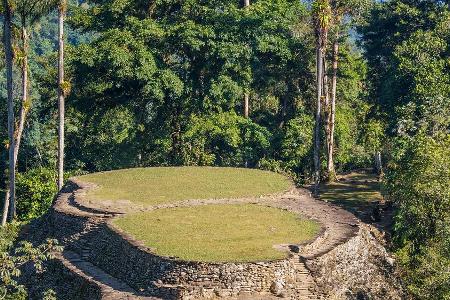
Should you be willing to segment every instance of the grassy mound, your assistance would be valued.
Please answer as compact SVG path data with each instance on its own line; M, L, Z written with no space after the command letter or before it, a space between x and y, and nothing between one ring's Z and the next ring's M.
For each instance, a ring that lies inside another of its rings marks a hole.
M277 250L272 246L282 244L295 244L312 239L319 231L319 225L312 221L299 218L297 214L274 208L249 204L241 205L210 205L193 207L165 209L127 215L114 221L114 225L133 235L135 239L142 241L159 255L175 257L185 260L213 262L229 262L262 261L284 258L286 254Z
M142 204L152 205L192 199L227 198L254 197L284 191L290 187L290 181L282 175L265 171L251 169L229 168L197 167L164 167L160 168L143 168L129 169L91 174L78 177L82 181L98 184L99 188L88 192L89 199L96 200L126 200Z

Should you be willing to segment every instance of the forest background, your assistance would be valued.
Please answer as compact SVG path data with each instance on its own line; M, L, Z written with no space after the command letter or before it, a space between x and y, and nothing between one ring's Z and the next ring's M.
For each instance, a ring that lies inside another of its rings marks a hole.
M320 1L313 3L288 0L259 0L244 8L238 1L222 0L151 1L129 0L101 0L86 2L69 2L66 31L66 140L65 167L68 175L133 167L190 165L259 168L287 174L300 184L310 183L314 176L313 150L316 104L316 50L317 32L313 15ZM396 212L392 246L401 264L405 282L411 294L420 299L444 299L450 296L450 22L449 1L423 0L393 0L380 2L331 0L326 59L332 62L334 45L339 44L337 75L334 150L334 169L338 172L375 167L376 157L381 154L384 172L383 189L386 199L393 202ZM19 221L27 221L40 216L48 209L56 192L58 136L57 131L57 11L50 11L28 25L29 96L23 103L20 85L15 86L14 94L17 110L25 106L27 115L17 163L17 212ZM8 155L6 78L3 71L0 75L0 141L0 170L7 170ZM15 65L14 80L21 83L20 68L24 54L19 29L14 34ZM327 122L331 109L324 98L323 123L319 131L322 142L328 139ZM327 143L320 145L320 167L327 181ZM333 68L329 64L325 72L331 80ZM6 189L6 172L0 186ZM18 29L21 20L14 19Z

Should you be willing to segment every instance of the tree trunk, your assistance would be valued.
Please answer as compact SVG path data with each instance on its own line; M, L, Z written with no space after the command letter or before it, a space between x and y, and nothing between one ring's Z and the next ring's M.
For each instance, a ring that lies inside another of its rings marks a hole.
M383 173L382 163L381 152L379 151L378 150L375 154L375 165L376 171L378 175L382 175Z
M327 20L329 16L329 0L325 0L323 4L319 10L315 12L313 18L315 22L316 46L316 76L317 92L314 137L314 194L317 198L319 194L320 172L320 139L321 117L321 104L324 92L323 88L328 89L328 84L324 85L324 63L326 56L326 50L328 42L328 28L329 24Z
M333 62L332 69L333 67L332 81L331 102L331 106L329 128L328 155L327 165L328 181L335 181L336 177L334 163L334 159L333 155L334 149L334 141L335 119L336 102L337 80L338 63L339 53L339 31L336 35L336 38L333 44Z
M318 196L319 192L320 172L320 159L319 155L320 147L320 140L321 106L322 94L323 72L323 56L322 41L319 33L317 40L316 57L316 69L317 75L316 81L317 87L316 110L315 118L314 141L314 195Z
M3 208L2 220L1 225L4 226L6 225L7 221L8 212L9 204L9 199L10 195L9 188L5 191L4 205Z
M280 102L281 108L281 119L278 128L281 129L284 127L286 121L287 113L287 96L285 95L283 96L281 96L281 104Z
M65 0L61 0L59 9L58 20L58 42L59 46L58 51L58 112L59 116L58 137L58 189L62 188L64 181L64 116L65 112L64 93L64 27L65 7L66 3Z
M246 91L244 94L244 116L245 118L249 118L249 93ZM244 167L247 168L248 166L248 164L247 153L244 153ZM244 0L244 8L246 8L250 6L250 0ZM246 144L245 137L245 133L244 136L244 144Z
M248 166L248 157L246 143L247 145L246 132L246 128L244 128L243 138L244 148L245 149L244 154L244 167L247 168ZM249 97L248 93L245 93L244 96L244 116L245 118L249 118Z
M17 166L18 156L19 151L24 127L25 123L26 116L29 110L30 103L28 97L28 38L26 29L24 25L22 27L23 55L25 56L23 57L22 68L22 97L21 106L19 114L19 122L15 137L16 145L15 143L14 156L15 166Z
M15 143L14 152L14 170L16 169L18 160L18 155L21 143L26 117L30 107L30 103L28 97L28 38L26 29L24 25L22 25L22 41L23 59L21 67L22 83L22 94L21 105L19 113L19 121L14 136ZM6 215L5 211L8 211L9 203L5 202L3 212L2 225L6 224ZM10 195L10 187L6 187L5 195ZM7 197L5 197L6 202Z
M249 96L248 92L245 92L244 97L244 117L247 118L249 117ZM250 6L250 0L244 0L244 8Z
M330 126L329 128L330 120L330 101L329 88L328 71L327 60L325 56L324 54L323 61L323 91L322 98L324 98L324 123L326 139L326 146L328 151L328 147L330 140ZM328 173L327 176L328 178Z
M11 17L11 8L8 0L3 0L3 5L4 13L3 18L4 24L3 28L4 32L4 41L5 61L7 85L8 120L9 153L9 170L8 175L10 195L9 196L9 204L5 204L5 206L8 211L3 211L3 216L8 215L9 210L9 220L14 219L15 215L15 161L14 153L15 149L14 130L15 132L14 125L15 120L14 113L13 84L13 62L12 39L11 28L12 30Z
M249 95L250 94L246 93L244 95L244 117L247 118L249 117Z
M329 112L325 110L328 109L330 100L329 94L328 69L326 57L323 57L323 91L324 103L325 114L327 115L330 113ZM328 124L328 120L325 120L326 124L327 126Z

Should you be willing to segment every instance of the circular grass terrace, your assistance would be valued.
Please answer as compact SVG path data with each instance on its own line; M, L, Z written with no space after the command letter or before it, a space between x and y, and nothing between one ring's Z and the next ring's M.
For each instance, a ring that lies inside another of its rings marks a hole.
M232 203L234 204L214 203L203 205L176 207L129 213L112 221L113 225L126 232L152 249L155 254L187 261L220 262L244 262L277 260L287 257L287 251L280 250L280 245L299 244L313 239L321 229L319 224L288 211L262 205L246 203ZM293 186L288 178L276 173L251 169L200 167L165 167L163 168L138 168L98 173L77 177L80 181L92 183L97 186L87 192L87 199L95 201L129 201L131 206L137 204L149 207L162 204L171 204L186 200L221 199L252 199L262 196L284 192Z
M274 246L284 244L297 244L310 240L315 237L321 227L316 223L300 217L294 213L275 208L252 204L240 204L234 205L216 204L190 207L183 207L158 210L127 215L114 221L114 225L129 233L136 239L141 241L158 255L173 257L188 261L221 262L240 262L265 261L285 258L287 253L275 248Z
M184 200L199 199L212 199L235 198L257 197L270 194L284 192L292 186L292 182L284 176L276 173L254 169L232 168L200 167L158 167L154 168L139 168L95 173L78 177L79 180L95 184L97 188L90 190L87 195L91 201L114 201L127 200L133 203L148 205L168 204Z

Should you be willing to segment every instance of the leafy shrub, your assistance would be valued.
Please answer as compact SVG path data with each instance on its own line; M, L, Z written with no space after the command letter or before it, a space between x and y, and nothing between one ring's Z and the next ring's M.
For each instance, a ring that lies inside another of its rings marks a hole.
M93 166L88 166L96 170L108 170L132 166L137 155L131 142L136 134L136 126L133 115L129 109L125 107L119 106L107 110L101 117L96 120L98 123L90 128L84 142L83 151L84 156L90 161Z
M292 173L299 174L307 173L309 171L311 152L312 154L313 137L314 121L311 115L303 114L289 121L286 125L286 127L281 144L281 155L283 162L284 168Z
M9 250L17 236L20 229L20 224L16 222L12 222L14 223L8 223L4 226L0 228L0 252L4 252Z
M56 183L57 179L56 173L54 170L43 168L35 168L37 169L32 169L24 173L19 173L17 176L17 213L19 220L26 221L40 216L46 212L51 205L54 197L57 191Z
M335 140L335 163L338 171L355 169L356 168L364 168L372 165L375 152L380 150L381 146L381 140L384 136L382 124L378 121L369 118L365 115L358 115L358 109L345 104L337 106L336 115Z
M1 299L10 300L24 300L28 298L26 288L17 281L21 274L20 267L28 263L32 263L38 273L44 271L43 261L54 258L55 251L62 251L62 247L58 245L58 241L49 239L44 243L34 248L30 242L24 241L19 242L17 246L13 245L20 227L20 223L12 223L0 228L0 291ZM47 290L44 295L43 299L53 300L56 299L55 294L52 290Z
M188 165L207 165L230 166L242 166L246 164L254 167L257 163L265 154L270 145L269 139L270 137L268 130L243 117L239 116L234 112L226 112L204 117L193 117L183 137L183 142L184 162Z
M394 161L390 166L386 178L386 188L398 208L395 220L395 240L401 262L404 267L409 289L412 293L421 299L450 299L450 293L450 246L450 136L436 138L420 135L412 139L399 141Z
M270 171L278 173L284 173L285 171L284 167L283 166L283 162L278 160L267 158L262 158L258 163L258 168L263 170Z

